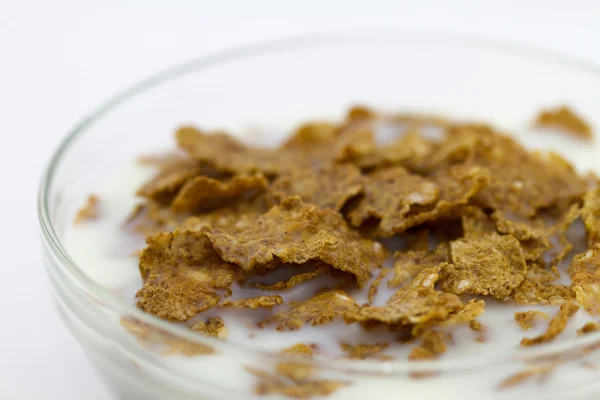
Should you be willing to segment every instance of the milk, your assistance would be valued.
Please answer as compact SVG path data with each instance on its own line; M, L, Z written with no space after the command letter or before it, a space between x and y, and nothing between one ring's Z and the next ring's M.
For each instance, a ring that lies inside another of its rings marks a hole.
M124 223L138 201L134 195L135 190L154 173L153 169L138 165L132 160L131 164L120 166L102 184L89 188L100 199L100 218L71 227L67 232L64 245L71 256L88 276L117 296L134 304L136 291L142 286L138 268L138 258L133 252L144 248L144 238L124 228ZM581 360L557 366L546 381L539 385L534 379L511 389L499 390L498 386L502 380L526 368L524 364L517 363L471 369L467 372L444 373L425 379L417 379L406 374L393 377L378 377L364 374L330 376L353 383L331 394L330 399L363 399L369 396L382 399L409 395L424 399L500 399L524 396L533 399L563 398L565 388L576 388L598 377L598 373ZM414 344L394 343L388 332L366 332L357 324L347 325L340 321L316 327L305 327L297 331L279 333L272 325L261 329L256 326L268 313L263 310L211 309L191 321L217 314L223 317L229 332L229 341L255 350L276 352L299 342L317 344L318 358L340 363L346 367L351 364L378 371L407 369L405 361ZM447 352L440 357L439 362L458 360L484 364L493 360L527 355L533 350L520 348L519 343L524 336L532 337L544 332L548 323L540 320L534 328L524 333L514 321L514 312L536 309L554 315L559 307L545 306L511 305L486 298L486 311L478 320L487 327L482 341L474 340L481 335L465 326L452 328L452 339ZM252 360L243 360L232 367L231 360L219 354L191 358L178 355L164 355L165 363L183 375L199 374L207 381L223 387L237 386L241 392L250 395L256 379L244 370L243 365L252 364ZM560 153L574 161L580 170L598 170L597 147L551 132L529 132L525 127L511 127L528 148L560 149ZM393 362L343 360L344 355L339 343L375 343L379 341L389 342L390 346L382 353L395 358ZM308 298L318 289L328 284L329 277L324 276L285 291L272 292L283 296L286 302ZM577 338L576 330L593 319L583 309L568 322L566 330L552 342L552 346L566 345ZM270 293L255 288L241 288L234 284L232 300ZM374 305L382 305L395 290L387 287L391 273L380 285ZM263 277L260 281L274 282L289 276L291 271L278 271L278 277ZM360 304L366 302L366 289L349 292ZM593 398L593 394L584 391L571 398L582 399ZM570 235L581 235L583 226L575 224ZM568 283L566 268L569 258L560 268L564 281ZM379 130L386 136L390 134L389 126ZM332 374L323 370L324 378ZM386 266L391 267L392 263L389 259Z

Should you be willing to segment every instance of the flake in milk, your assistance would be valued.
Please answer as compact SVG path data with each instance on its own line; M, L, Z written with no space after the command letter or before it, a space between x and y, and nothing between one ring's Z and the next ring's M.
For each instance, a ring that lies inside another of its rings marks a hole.
M90 195L87 199L85 205L79 209L76 215L74 220L75 224L79 224L85 221L94 220L98 218L100 214L100 203L99 198L95 195Z
M271 309L276 306L283 304L283 298L278 295L266 295L262 296L257 296L249 298L241 299L233 301L225 301L219 306L223 307L244 308L253 309L262 308Z
M537 310L527 310L529 311L517 312L514 313L514 318L516 322L522 330L526 331L530 329L536 325L536 321L540 319L548 320L550 318L549 315L544 312Z
M589 313L597 316L600 312L600 244L596 244L586 252L578 255L573 258L569 271L571 278L573 291L579 304Z
M261 322L263 326L271 323L275 323L279 331L290 330L296 330L302 327L306 322L314 326L328 323L339 317L343 317L345 314L356 311L359 307L352 297L343 291L339 290L332 290L318 293L314 296L305 300L289 303L289 310L277 313L272 319Z
M521 341L521 346L530 346L548 342L552 340L557 336L564 331L568 321L579 309L580 307L570 302L561 305L558 313L551 319L545 332L539 336L532 338L523 338Z
M554 128L581 138L588 140L593 140L593 134L591 126L582 117L577 114L570 108L566 106L561 106L554 108L541 110L537 116L535 122L536 125L541 127Z
M577 331L578 336L581 336L600 331L600 324L596 322L588 322L583 326L579 329Z
M299 273L284 281L280 281L273 284L268 285L263 283L254 283L253 286L266 291L277 291L290 289L297 285L311 280L319 276L324 273L329 272L331 268L325 264L318 264L313 271Z
M350 359L375 359L388 360L392 358L381 353L388 348L389 344L384 342L376 342L378 343L371 344L361 343L357 344L341 343L341 347L343 351L347 354Z
M452 264L446 264L442 271L441 287L445 290L457 294L471 294L490 295L497 298L502 299L508 296L523 282L527 268L519 243L513 236L501 236L495 233L473 238L466 238L457 240L450 243Z
M184 321L203 311L216 305L220 297L216 290L223 289L229 292L232 282L236 279L238 267L222 260L216 252L203 232L197 231L178 231L171 233L163 233L147 238L147 245L140 258L140 272L144 281L144 285L136 295L138 307L148 312L163 318Z
M463 305L459 298L453 294L435 290L434 286L438 279L440 267L423 269L409 285L400 289L388 300L384 306L363 306L358 309L347 312L345 318L347 323L359 322L364 323L380 323L388 325L410 325L421 324L432 321L443 321L452 313L459 311Z
M343 208L347 201L356 196L363 191L363 184L364 180L358 168L350 164L329 164L318 167L307 166L286 171L276 178L271 187L271 193L275 198L280 199L295 195L299 196L305 204L313 204L321 208L330 208L339 211Z
M421 270L428 268L436 267L441 264L449 261L449 249L447 244L442 243L431 251L399 251L394 254L394 276L388 281L388 286L393 288L398 287L412 281L418 274Z
M228 335L228 330L222 318L217 316L208 318L206 321L201 320L195 323L190 329L195 332L214 337L220 339L226 339Z
M386 268L382 268L384 269L381 269L376 277L372 282L369 288L368 295L368 300L369 304L372 304L378 292L379 288L380 285L383 279L388 275L391 270Z
M385 251L379 243L364 238L349 228L341 215L334 211L303 204L299 197L291 197L282 201L280 205L272 208L265 214L258 217L252 225L240 229L228 230L212 230L207 234L216 249L224 260L237 264L246 270L280 261L285 263L302 264L312 260L319 260L337 269L354 275L359 286L364 285L371 276L371 270L381 266L385 257Z
M583 196L583 206L581 210L581 216L587 231L588 237L588 242L590 247L600 242L600 186L595 188L591 189Z
M375 171L366 178L364 193L353 205L348 215L353 226L360 226L366 221L373 218L379 220L378 233L382 236L390 237L395 233L405 231L405 217L411 210L412 205L425 206L433 203L438 199L439 189L437 185L417 175L412 174L402 167L394 167Z
M194 177L200 175L204 172L201 164L186 157L176 156L163 160L158 166L159 169L156 175L141 186L137 191L137 195L153 201L161 205L168 205L185 183Z
M447 351L448 334L444 332L433 330L429 330L421 335L421 344L418 346L413 348L409 356L410 361L411 360L434 359Z
M275 176L281 171L284 165L293 162L294 155L277 149L257 148L245 145L233 137L223 132L206 133L192 127L186 126L178 129L176 133L176 139L179 147L187 153L194 159L207 165L222 173L236 174L261 172L266 176Z
M242 174L236 175L227 180L220 180L205 176L196 176L188 180L179 191L173 200L171 205L174 211L179 212L192 212L217 208L231 202L235 202L254 197L262 192L266 189L268 182L261 172L252 174Z

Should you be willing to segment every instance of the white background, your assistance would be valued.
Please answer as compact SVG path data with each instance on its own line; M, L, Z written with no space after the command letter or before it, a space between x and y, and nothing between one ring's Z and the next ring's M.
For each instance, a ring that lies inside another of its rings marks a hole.
M0 149L0 222L4 227L0 234L0 399L108 400L108 395L92 371L77 344L61 323L50 301L39 254L37 218L35 204L36 188L43 165L59 140L74 123L108 97L141 78L187 58L231 45L290 34L356 27L404 27L454 30L513 38L554 48L600 62L600 1L455 1L287 1L132 1L0 1L0 134L3 140Z

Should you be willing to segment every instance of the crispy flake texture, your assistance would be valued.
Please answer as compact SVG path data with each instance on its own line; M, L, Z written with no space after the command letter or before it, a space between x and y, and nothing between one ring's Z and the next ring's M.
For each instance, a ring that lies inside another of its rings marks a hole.
M413 348L409 356L409 360L431 359L435 358L444 353L447 349L447 336L442 332L431 330L424 332L421 338L421 345Z
M145 285L136 294L138 307L148 312L163 318L184 321L203 311L216 305L220 299L216 289L229 290L232 282L236 279L238 267L221 259L203 232L195 231L178 231L171 233L163 233L147 238L147 246L141 254L139 267Z
M578 302L587 312L597 316L600 312L600 244L597 244L585 253L575 256L569 270L572 282L572 287Z
M169 204L173 198L185 183L194 177L203 173L203 169L199 163L184 157L171 157L158 164L159 169L156 175L140 187L136 194L162 205Z
M283 199L287 197L297 195L307 204L313 204L320 208L330 208L337 211L341 210L349 199L353 198L363 191L363 178L358 168L350 164L331 164L318 167L294 168L280 175L273 183L271 187L271 193L278 199Z
M547 330L542 335L532 338L523 338L521 342L521 346L530 346L548 342L552 340L561 333L562 333L565 328L569 318L573 316L579 310L578 306L572 303L566 303L561 305L558 314L550 320Z
M441 264L449 261L449 253L448 246L444 244L440 244L434 251L414 251L396 252L394 256L395 260L394 269L394 274L388 283L388 287L398 287L412 281L422 269L436 267Z
M283 304L283 297L276 295L269 295L265 296L260 296L232 301L226 301L221 304L222 307L247 308L251 309L262 308L271 309L276 306Z
M490 295L497 298L502 299L510 295L514 289L523 282L527 268L519 243L514 237L495 234L481 236L477 238L461 239L451 242L451 252L452 264L446 264L443 270L442 288L449 292L457 294L473 294Z
M283 331L288 330L296 330L302 327L305 323L309 323L314 326L328 323L338 317L342 317L348 313L355 312L359 307L355 301L346 293L340 290L333 290L319 293L312 297L306 300L290 303L290 309L276 314L271 320L263 322L263 325L273 322L277 324L277 330Z
M439 195L439 189L436 184L421 177L410 173L402 167L394 167L386 169L377 170L366 179L364 196L358 200L348 215L353 226L359 226L369 219L376 218L379 222L379 231L382 236L390 236L405 229L405 218L413 205L427 206L435 202Z
M434 286L439 277L439 267L422 269L409 286L400 289L392 296L384 306L363 306L356 310L351 310L345 314L346 323L358 322L365 323L373 322L389 325L409 325L422 324L434 321L443 321L452 313L459 311L463 305L459 298L453 294L435 290Z
M293 276L286 281L282 281L269 285L261 283L255 283L254 286L260 289L267 291L277 291L284 290L292 288L297 285L311 280L322 274L330 268L327 266L320 266L309 272L304 272Z
M567 106L563 106L552 109L547 109L540 111L535 120L536 125L543 127L555 128L578 137L588 140L593 139L593 134L591 126L586 121Z
M254 196L265 190L268 183L266 179L261 173L250 175L243 174L237 175L228 180L224 181L219 180L205 176L197 176L187 181L179 191L171 204L172 208L177 212L193 212L199 210L205 210L221 206L227 203Z
M259 216L252 225L231 231L213 230L207 234L216 249L224 260L234 263L246 270L251 270L257 266L270 264L278 260L285 263L302 264L311 260L319 260L337 269L354 275L358 284L363 286L370 277L372 269L381 266L385 256L385 251L379 243L365 239L349 228L341 215L330 209L319 209L314 206L305 205L297 196L286 199L263 215Z

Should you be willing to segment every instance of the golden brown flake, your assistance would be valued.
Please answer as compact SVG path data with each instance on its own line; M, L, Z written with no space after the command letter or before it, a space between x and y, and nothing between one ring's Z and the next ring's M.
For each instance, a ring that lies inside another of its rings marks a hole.
M535 123L539 126L544 127L555 128L578 137L588 140L593 138L592 128L583 118L576 114L573 110L566 106L562 106L554 109L549 109L543 110L537 115Z
M336 318L341 317L348 313L356 311L359 307L353 299L346 293L340 290L333 290L319 293L312 297L306 300L290 303L290 309L277 314L270 320L262 322L262 326L273 322L277 324L277 330L295 330L301 328L304 323L309 323L314 326L328 323Z
M329 208L340 211L348 200L362 192L364 180L358 168L349 164L329 164L318 167L295 168L287 171L276 178L271 187L271 192L275 198L280 199L295 195L299 196L305 204L313 204L321 208Z
M400 251L395 253L394 275L388 283L388 286L394 288L404 284L410 281L417 276L419 272L426 268L436 267L441 264L449 261L449 250L447 245L443 243L436 247L434 251Z
M330 267L326 265L318 265L313 271L300 273L291 277L285 281L275 282L277 283L269 285L262 283L254 283L253 286L263 290L269 291L273 291L286 290L292 288L297 285L311 280L315 278L325 272L330 270Z
M297 128L295 132L290 137L282 146L285 149L289 149L298 150L306 152L314 152L324 148L330 148L335 141L340 131L340 127L334 124L327 122L313 122L304 124Z
M585 195L583 199L583 206L581 210L581 216L586 228L588 235L588 242L590 247L600 242L600 187L595 187L597 188L590 189Z
M566 303L561 305L558 314L550 320L547 330L542 335L532 338L523 338L521 341L521 346L530 346L548 342L552 340L561 333L565 328L569 318L573 316L579 309L579 307L572 303Z
M178 216L168 207L159 205L161 204L148 200L143 204L138 204L127 219L125 223L126 227L134 232L147 236L151 236L163 232L173 231L183 220L182 216Z
M228 335L228 330L222 318L220 317L211 317L204 321L199 321L192 326L191 330L195 332L210 336L215 337L219 339L226 339Z
M75 224L79 224L85 221L94 220L98 218L100 213L100 209L99 198L95 195L90 195L87 199L85 205L81 208L78 211L75 218Z
M514 312L514 318L517 323L521 328L522 330L526 331L530 329L535 325L536 317L538 317L547 320L550 318L546 313L541 311L535 310L528 310L530 311L518 312Z
M266 212L269 208L268 203L264 197L258 197L251 200L230 204L208 213L197 214L182 221L178 228L185 229L201 230L204 227L211 227L217 229L232 230L241 228L253 224L257 216Z
M368 295L368 300L369 304L372 304L378 292L379 286L380 285L382 280L387 276L390 271L390 269L381 269L379 273L375 279L374 279L369 288Z
M365 239L349 228L341 215L331 209L321 209L303 204L298 197L292 197L284 200L265 214L258 217L253 225L230 231L214 230L207 234L223 259L234 263L246 270L251 270L257 266L270 264L278 261L294 264L302 264L311 260L319 260L339 270L353 274L359 286L365 285L371 275L371 269L381 266L385 256L385 251L379 243Z
M590 314L597 315L600 311L600 244L596 244L595 246L590 248L586 253L580 254L574 257L569 270L571 276L572 286L574 292L578 303Z
M207 134L193 127L185 126L178 129L176 136L179 147L190 155L193 159L206 164L220 172L235 174L261 172L266 176L275 176L282 170L283 166L293 164L293 154L289 152L284 152L278 149L268 149L249 147L226 133L220 132Z
M220 258L203 232L197 231L176 231L172 233L163 233L147 238L147 245L140 258L140 272L144 281L144 286L136 294L138 307L163 318L184 321L203 311L216 305L220 299L215 289L224 289L228 291L232 282L236 279L238 267L224 261Z
M316 347L316 345L312 344L298 343L282 350L281 353L284 354L296 355L303 356L309 358L309 359L313 357Z
M382 323L388 325L411 325L422 324L434 321L443 321L452 313L459 311L462 307L462 303L458 297L453 294L435 290L434 286L439 277L440 267L423 269L409 285L398 290L388 301L385 305L380 307L367 305L355 310L349 310L344 317L347 323L357 322L366 323Z
M221 307L246 308L252 309L261 308L271 309L276 306L283 304L283 298L278 295L269 295L265 296L260 296L232 301L226 301L221 304Z
M578 337L579 336L581 336L600 331L600 324L598 323L592 322L588 322L581 328L577 330Z
M573 291L570 286L559 284L549 284L544 278L543 280L528 277L522 282L520 286L515 289L511 295L511 298L517 302L523 304L529 304L533 305L537 304L544 305L559 305L575 298Z
M459 294L465 293L487 295L502 299L508 296L523 282L527 268L519 243L513 236L501 236L494 233L475 238L461 239L451 242L451 252L452 264L446 264L442 271L441 287L448 292Z
M346 343L341 343L342 350L347 353L349 358L354 359L366 359L370 358L387 359L390 357L379 354L390 345L387 343L381 343L379 342L375 344L357 344L353 345Z
M160 164L158 173L138 189L137 195L144 197L161 205L168 205L177 193L186 182L194 177L203 173L203 169L199 163L188 158L179 157L171 158L167 161Z
M173 201L171 207L177 212L194 212L200 210L206 210L222 206L227 203L250 198L255 196L265 190L268 183L265 177L260 173L249 175L243 174L237 175L226 181L219 180L205 176L196 176L188 180L179 191Z
M421 337L421 345L413 348L409 356L409 360L431 359L435 358L444 353L447 349L447 334L433 330L427 330Z
M439 189L437 185L417 175L412 174L402 167L394 167L375 171L365 182L365 194L353 206L348 216L353 226L359 226L369 219L375 218L379 221L378 234L388 237L405 229L405 217L411 210L412 205L425 206L433 203L438 199Z

